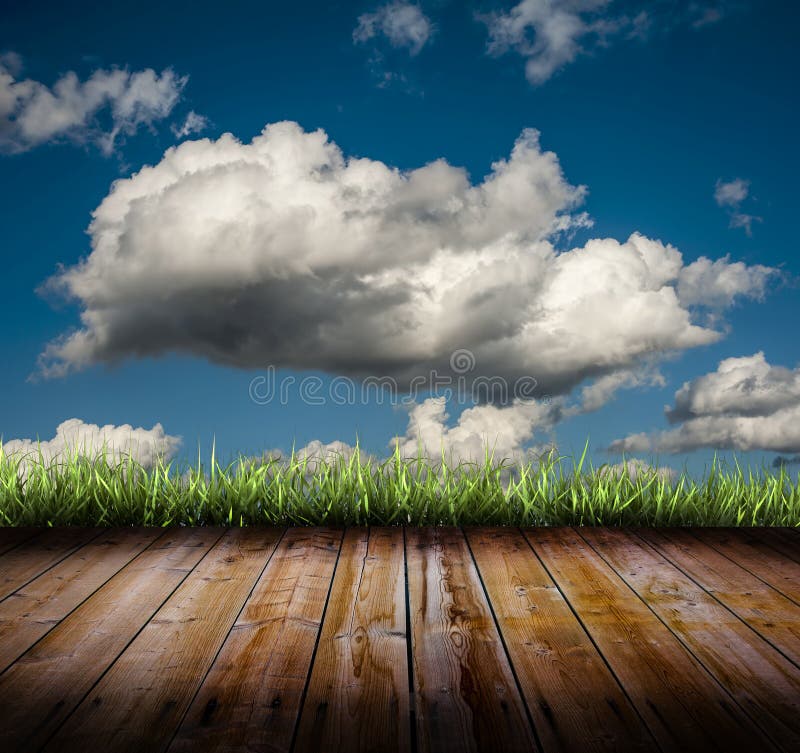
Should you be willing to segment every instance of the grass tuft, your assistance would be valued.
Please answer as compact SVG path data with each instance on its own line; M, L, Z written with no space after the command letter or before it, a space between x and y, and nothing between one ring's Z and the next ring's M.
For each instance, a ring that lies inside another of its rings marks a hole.
M671 478L652 470L609 472L609 466L584 470L586 448L578 462L553 454L526 465L495 464L488 453L483 464L462 463L452 468L443 459L433 462L421 456L407 460L396 454L380 462L358 450L349 458L339 455L323 463L292 455L288 460L240 458L222 469L213 453L210 473L201 464L179 471L161 459L149 470L129 457L109 460L105 451L92 458L77 452L46 465L40 451L39 458L5 454L0 443L0 526L252 525L522 525L691 526L800 526L800 478L792 479L784 468L745 472L737 463L730 469L715 458L708 473L697 483L684 473Z

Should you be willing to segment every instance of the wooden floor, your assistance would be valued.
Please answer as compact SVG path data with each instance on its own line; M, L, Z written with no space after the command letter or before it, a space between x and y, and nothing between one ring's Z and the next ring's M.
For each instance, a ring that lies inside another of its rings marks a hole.
M800 751L800 532L787 529L473 529L185 528L181 529L0 529L0 750L61 752L168 751L531 751Z

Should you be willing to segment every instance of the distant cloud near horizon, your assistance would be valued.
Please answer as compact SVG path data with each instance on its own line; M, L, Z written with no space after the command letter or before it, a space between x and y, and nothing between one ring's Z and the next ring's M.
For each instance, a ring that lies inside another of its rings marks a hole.
M640 433L613 442L608 449L613 452L636 452L657 451L677 453L707 448L747 451L758 450L800 454L800 367L793 369L769 365L762 351L751 356L723 359L715 371L685 383L675 394L675 406L665 408L665 414L670 424L678 424L677 428L652 434Z
M523 0L510 9L476 14L475 19L486 25L489 35L486 53L497 57L513 49L525 59L525 76L532 85L539 86L580 56L591 54L619 39L645 40L656 31L668 31L680 25L701 29L721 21L729 12L729 2L666 2L659 0L630 4L626 12L616 10L620 4L610 0Z
M25 152L44 143L66 140L81 144L92 143L106 156L113 153L120 136L134 134L141 126L148 127L169 116L180 98L189 77L180 77L169 67L159 74L150 68L133 72L118 68L96 70L83 82L75 72L70 71L62 75L51 88L35 80L19 78L23 60L13 52L0 56L0 151L11 153ZM97 119L100 114L109 116L110 127L102 127Z
M167 435L159 422L150 429L134 428L128 424L118 426L89 424L75 417L59 423L54 438L47 440L17 439L0 441L5 456L17 456L22 460L21 467L24 472L29 462L40 463L40 453L45 465L62 462L76 455L92 459L101 456L105 445L107 461L114 463L124 462L129 456L145 468L151 468L160 455L167 461L174 456L181 444L181 437Z
M475 463L483 466L487 451L495 466L501 462L520 464L534 461L554 448L550 443L530 445L534 432L551 429L559 413L558 407L541 403L518 403L503 407L488 405L475 406L464 410L454 426L447 426L446 398L432 397L409 407L409 418L405 435L393 437L387 444L388 450L384 457L374 457L360 449L362 461L368 458L381 462L397 451L402 459L411 460L421 457L435 464L443 458L452 469L462 463ZM355 452L356 447L341 440L324 443L316 438L294 452L297 460L309 459L309 470L313 471L320 462L335 460L337 455L349 460ZM263 456L284 460L289 458L281 449L266 451Z
M726 182L719 178L715 186L714 198L718 206L729 211L731 228L743 228L748 236L752 235L752 222L762 222L763 218L742 212L740 208L743 202L748 198L750 191L750 182L741 178L737 178Z
M620 476L626 471L631 481L636 481L639 476L643 476L648 478L652 474L665 481L670 482L676 478L677 474L676 470L667 466L654 466L643 460L636 458L631 458L617 464L608 465L602 468L599 474L601 477Z

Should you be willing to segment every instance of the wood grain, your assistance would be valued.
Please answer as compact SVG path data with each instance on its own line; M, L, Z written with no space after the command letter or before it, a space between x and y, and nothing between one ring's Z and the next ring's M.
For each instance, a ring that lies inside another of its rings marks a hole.
M155 753L164 749L171 739L192 699L282 534L282 529L243 529L229 529L147 624L50 741L45 750L62 753L78 753L95 748L106 753L126 751Z
M186 753L190 751L267 752L289 751L295 727L343 536L343 530L320 528L294 528L287 532L225 642L169 749L171 753Z
M724 605L792 661L800 668L800 608L782 594L702 540L703 532L699 538L688 531L679 529L636 529L636 533L664 556L685 572L718 601Z
M24 542L40 534L44 529L32 527L0 527L0 556Z
M732 699L713 679L672 633L629 588L596 552L574 530L567 528L539 528L525 530L526 536L613 670L663 751L692 751L773 750L772 746L735 705Z
M0 556L0 601L5 599L101 533L103 529L79 528L55 528L45 530L11 549Z
M518 688L462 531L456 528L409 528L407 533L408 582L412 637L413 671L416 699L416 721L419 751L532 751L538 747Z
M800 563L800 538L796 529L784 528L760 528L758 529L749 529L749 532L758 536L767 544L782 555Z
M0 749L4 753L100 750L187 753L190 749L270 753L349 751L429 753L472 751L645 751L793 752L799 749L800 607L790 596L800 593L800 533L792 529L468 529L214 529L200 527L153 531L140 529L0 531L0 579L5 578L6 598L0 600L0 659L6 651L6 670L0 669Z
M586 632L520 532L516 529L468 528L465 532L491 603L525 699L531 712L544 753L584 750L616 752L653 750L654 741Z
M163 533L163 529L127 528L106 531L62 560L0 603L0 671L5 669L68 614Z
M800 562L783 555L767 543L758 530L751 529L711 528L702 532L702 540L780 592L800 607Z
M38 751L174 590L186 577L222 534L222 529L190 528L167 531L64 619L0 677L0 749L26 751ZM105 562L112 552L106 552L98 561Z
M323 751L344 753L408 751L410 743L410 721L404 576L403 531L399 528L352 528L345 535L293 749L298 753Z
M800 670L732 613L638 537L629 532L605 529L581 529L582 535L635 591L728 692L761 730L772 740L785 749L800 750Z

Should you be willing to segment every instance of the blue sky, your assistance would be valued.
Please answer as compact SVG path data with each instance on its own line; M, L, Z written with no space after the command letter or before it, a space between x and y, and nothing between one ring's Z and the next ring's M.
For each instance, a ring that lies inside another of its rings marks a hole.
M564 453L580 452L588 436L595 463L618 462L620 453L699 473L715 452L757 465L800 455L800 361L794 329L799 309L793 214L798 170L795 30L799 12L782 2L539 0L470 3L437 2L243 3L138 3L136 14L101 3L19 5L4 9L0 35L0 161L5 365L0 374L0 433L9 448L40 437L55 454L66 436L123 444L130 431L182 460L208 453L213 436L222 457L342 442L384 457L392 439L469 459L483 439L515 459L555 444ZM467 350L475 360L465 377L534 378L538 385L530 400L442 400L423 387L408 405L399 404L411 379L447 369L454 351ZM312 374L328 395L331 378L391 377L399 386L393 400L307 405L295 385ZM272 365L277 379L296 378L287 404L253 402L250 385Z

